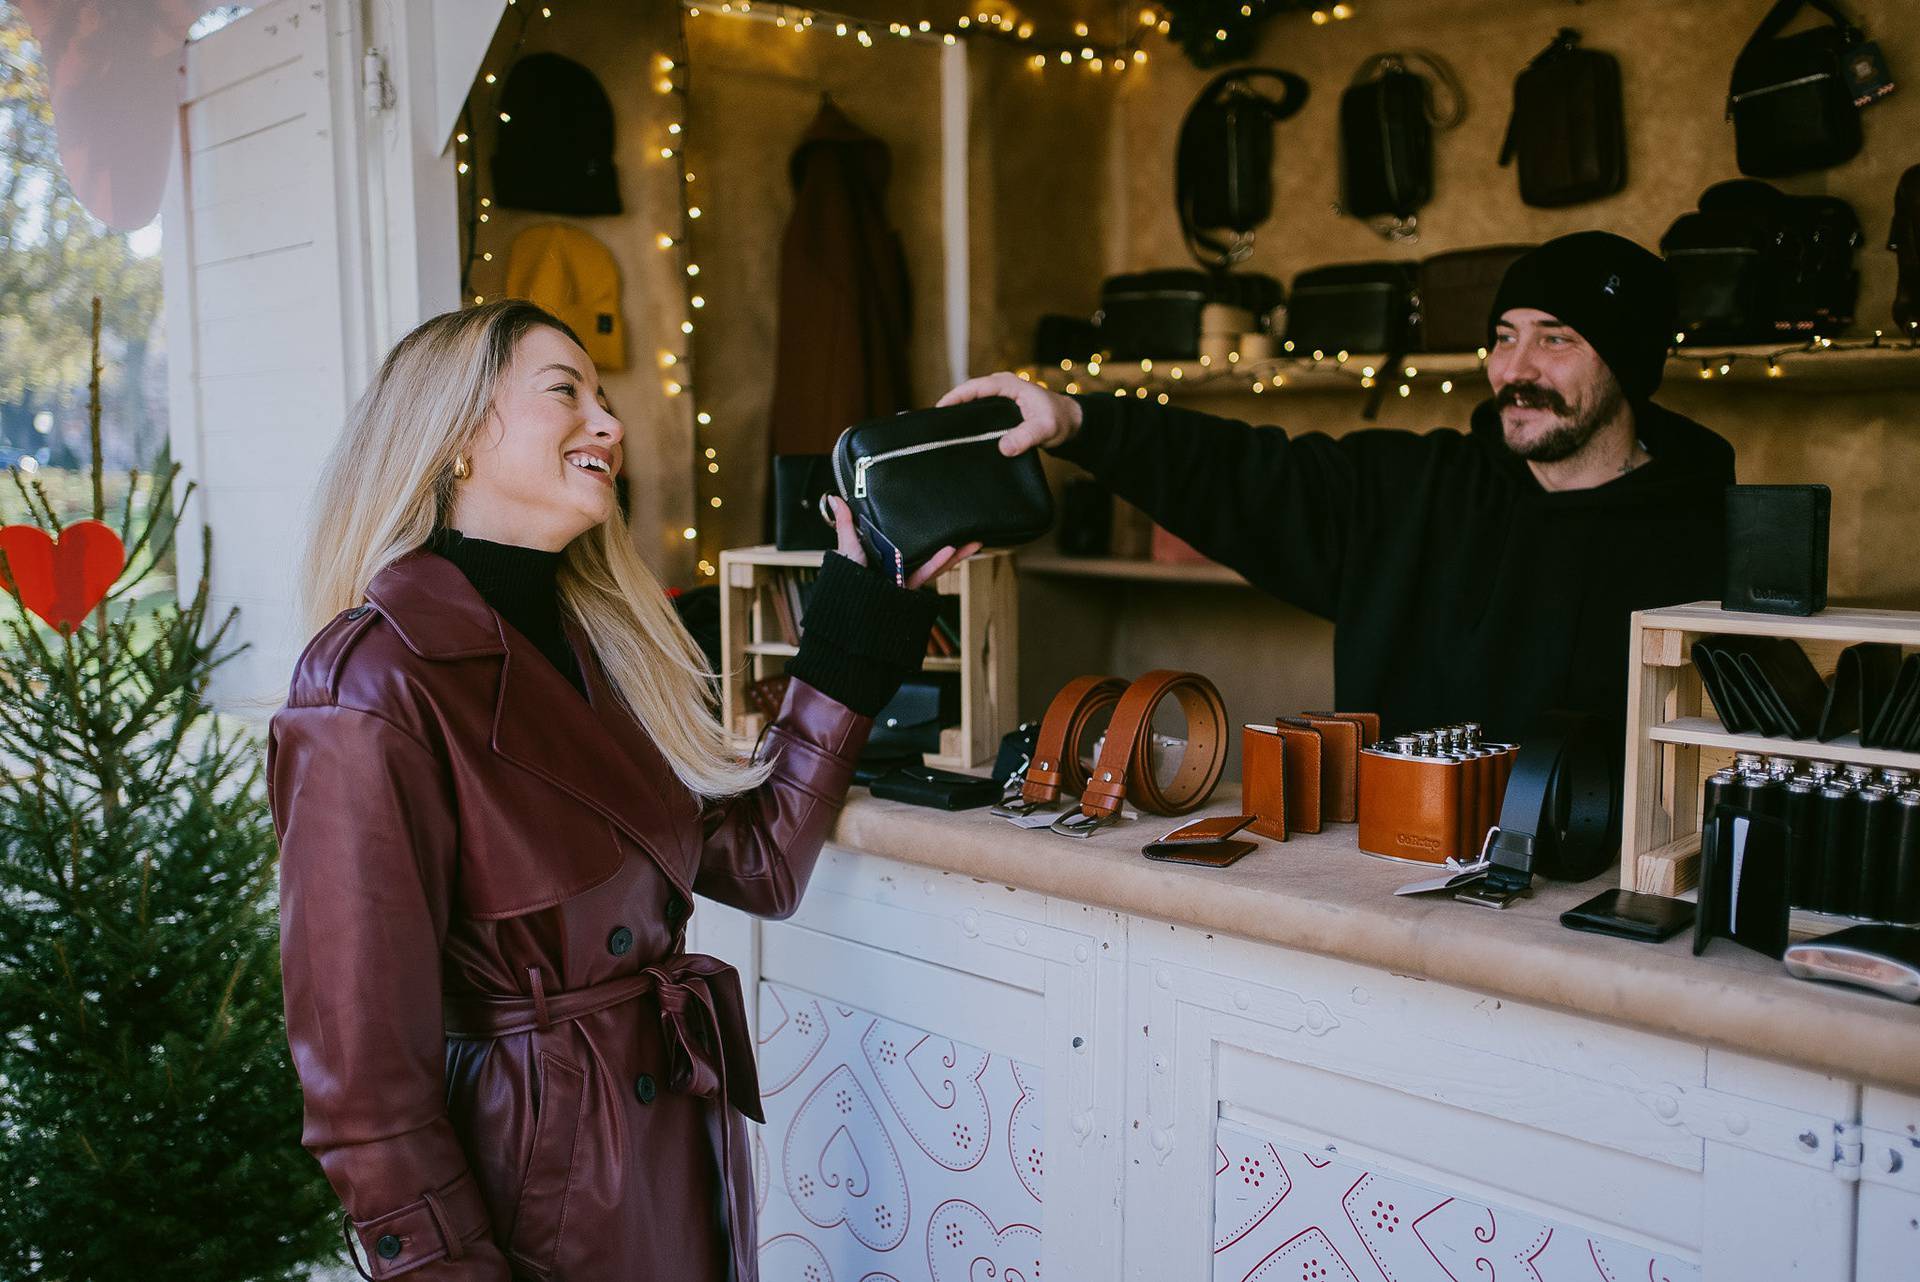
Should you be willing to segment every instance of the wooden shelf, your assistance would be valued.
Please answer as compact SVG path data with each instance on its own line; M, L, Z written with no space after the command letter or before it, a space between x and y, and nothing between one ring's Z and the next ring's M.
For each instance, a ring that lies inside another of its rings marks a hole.
M741 648L746 655L776 657L792 657L798 654L798 646L775 642L751 642ZM944 656L928 654L923 661L924 669L930 671L961 671L964 665L958 656Z
M1404 382L1412 392L1448 390L1477 398L1484 394L1483 357L1476 352L1411 354L1389 370L1381 353L1324 353L1318 361L1309 353L1291 353L1260 361L1108 361L1026 368L1026 375L1058 391L1073 383L1079 392L1192 398L1306 391L1361 390L1368 371L1395 391ZM1669 387L1694 382L1795 387L1920 387L1920 347L1843 338L1827 349L1791 344L1704 346L1671 354L1666 365Z
M1648 729L1648 737L1653 741L1715 748L1730 752L1785 756L1907 770L1920 772L1920 753L1861 747L1857 734L1847 734L1831 742L1824 742L1727 733L1716 718L1696 716L1679 718Z
M1643 612L1641 618L1646 625L1689 632L1790 637L1797 640L1834 641L1847 645L1861 640L1920 646L1920 612L1898 610L1837 607L1806 616L1727 611L1708 601Z
M791 657L798 654L798 646L772 642L752 642L743 647L745 653L752 655Z
M1085 557L1023 552L1016 555L1016 567L1021 572L1041 575L1184 585L1250 586L1247 580L1235 571L1216 563L1168 563L1135 558Z

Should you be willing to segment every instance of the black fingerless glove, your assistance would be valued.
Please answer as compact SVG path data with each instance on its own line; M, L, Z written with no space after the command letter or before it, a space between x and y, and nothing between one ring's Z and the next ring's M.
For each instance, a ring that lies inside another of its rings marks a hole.
M805 611L798 654L788 662L786 672L863 716L873 717L888 703L906 678L921 669L939 597L929 589L909 590L895 585L890 578L830 551L814 584Z

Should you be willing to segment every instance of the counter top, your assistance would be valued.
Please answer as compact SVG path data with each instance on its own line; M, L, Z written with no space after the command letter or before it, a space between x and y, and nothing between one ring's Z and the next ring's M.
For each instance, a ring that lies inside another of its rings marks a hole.
M858 787L850 794L831 841L850 849L1146 917L1266 942L1585 1015L1920 1094L1920 1008L1847 986L1795 980L1776 961L1721 939L1694 958L1690 930L1658 945L1568 930L1557 922L1560 912L1617 883L1617 870L1576 885L1536 879L1533 893L1502 912L1474 907L1441 895L1394 897L1392 889L1431 874L1421 866L1360 855L1353 825L1331 825L1322 833L1267 841L1230 868L1219 870L1148 861L1138 847L1181 821L1146 815L1081 840L1015 827L984 809L954 814L874 798ZM1196 816L1237 813L1238 789L1224 785Z

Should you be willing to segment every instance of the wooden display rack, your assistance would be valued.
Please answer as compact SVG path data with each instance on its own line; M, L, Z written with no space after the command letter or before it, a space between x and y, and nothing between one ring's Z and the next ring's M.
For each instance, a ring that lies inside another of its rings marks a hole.
M1788 637L1799 643L1823 677L1831 677L1842 649L1857 642L1876 641L1920 648L1920 612L1833 608L1808 617L1728 612L1709 602L1636 612L1632 617L1621 870L1622 887L1666 895L1676 895L1696 885L1703 786L1706 777L1744 752L1920 771L1920 753L1864 748L1854 732L1830 742L1726 733L1689 658L1692 644L1702 636L1715 633Z
M960 725L943 729L940 752L925 756L928 766L963 770L992 764L1002 736L1017 724L1018 593L1013 558L1006 550L982 552L939 576L933 587L940 595L959 597L960 653L952 657L927 656L923 670L957 672L960 679ZM817 551L782 552L767 544L721 552L722 717L738 748L750 749L763 729L765 719L750 709L745 694L750 682L778 674L797 647L785 643L758 588L780 570L820 567L825 553Z

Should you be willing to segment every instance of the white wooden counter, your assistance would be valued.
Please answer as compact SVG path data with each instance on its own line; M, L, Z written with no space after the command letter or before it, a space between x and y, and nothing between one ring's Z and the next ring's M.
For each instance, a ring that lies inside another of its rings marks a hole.
M1723 942L1694 959L1684 938L1657 946L1564 931L1557 913L1611 883L1537 884L1535 897L1503 912L1389 894L1420 871L1358 855L1348 826L1261 847L1228 871L1149 863L1137 847L1172 823L1149 817L1082 841L1016 829L980 811L953 816L873 799L856 789L798 915L766 923L703 902L693 945L736 962L756 1000L768 1125L757 1143L765 1282L1088 1279L1418 1282L1492 1278L1894 1281L1920 1278L1920 1010L1859 991L1792 980L1772 961ZM1207 811L1232 813L1236 798L1224 788Z

